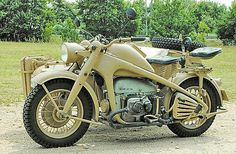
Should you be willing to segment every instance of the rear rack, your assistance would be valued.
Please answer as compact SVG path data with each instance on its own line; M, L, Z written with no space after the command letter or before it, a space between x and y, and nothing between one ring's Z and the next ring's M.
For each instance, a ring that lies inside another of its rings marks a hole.
M28 56L23 58L22 57L20 64L21 62L21 72L23 88L24 96L27 97L27 96L31 90L31 77L35 70L40 67L47 64L49 62L54 62L54 60L52 58L43 56Z

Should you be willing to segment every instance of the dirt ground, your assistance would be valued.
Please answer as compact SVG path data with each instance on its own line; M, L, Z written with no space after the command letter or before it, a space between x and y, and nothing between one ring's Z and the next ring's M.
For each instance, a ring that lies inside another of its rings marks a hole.
M22 111L23 103L7 106L0 106L0 154L7 153L59 153L101 153L105 154L116 153L122 154L127 153L200 153L236 153L236 103L228 103L224 105L228 109L227 113L217 116L214 123L206 133L199 137L189 138L180 138L176 136L171 132L170 132L166 126L160 127L152 127L134 128L115 130L104 125L98 126L90 126L90 128L86 134L75 146L63 148L46 149L37 144L27 135L22 122Z

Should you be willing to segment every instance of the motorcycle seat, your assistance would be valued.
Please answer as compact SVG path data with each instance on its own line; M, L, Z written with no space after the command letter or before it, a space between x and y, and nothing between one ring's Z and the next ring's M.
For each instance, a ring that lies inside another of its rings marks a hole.
M156 57L148 58L147 57L147 61L151 64L155 64L166 65L176 63L180 61L182 59L178 57L164 56L154 56Z
M220 48L206 47L202 47L204 48L200 48L193 50L194 51L190 52L190 56L194 57L209 58L213 57L220 53L221 53L222 49Z

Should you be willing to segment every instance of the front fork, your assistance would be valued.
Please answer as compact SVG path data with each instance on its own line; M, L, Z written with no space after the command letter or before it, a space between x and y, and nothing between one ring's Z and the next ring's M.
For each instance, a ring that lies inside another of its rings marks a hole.
M62 109L62 113L67 114L70 109L74 101L78 95L92 70L96 62L101 51L101 46L99 42L94 42L91 50L91 54L88 59L85 63L80 72L77 79L76 80L73 86L66 102L63 111Z

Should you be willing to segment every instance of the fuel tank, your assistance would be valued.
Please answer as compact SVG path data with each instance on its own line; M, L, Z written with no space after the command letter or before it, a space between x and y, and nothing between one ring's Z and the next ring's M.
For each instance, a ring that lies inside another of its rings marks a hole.
M127 44L114 44L110 47L109 47L107 52L111 53L113 55L118 58L133 64L146 70L151 72L155 72L154 71L152 67L142 55L142 54L138 53L142 51L139 51L135 50L131 45Z

